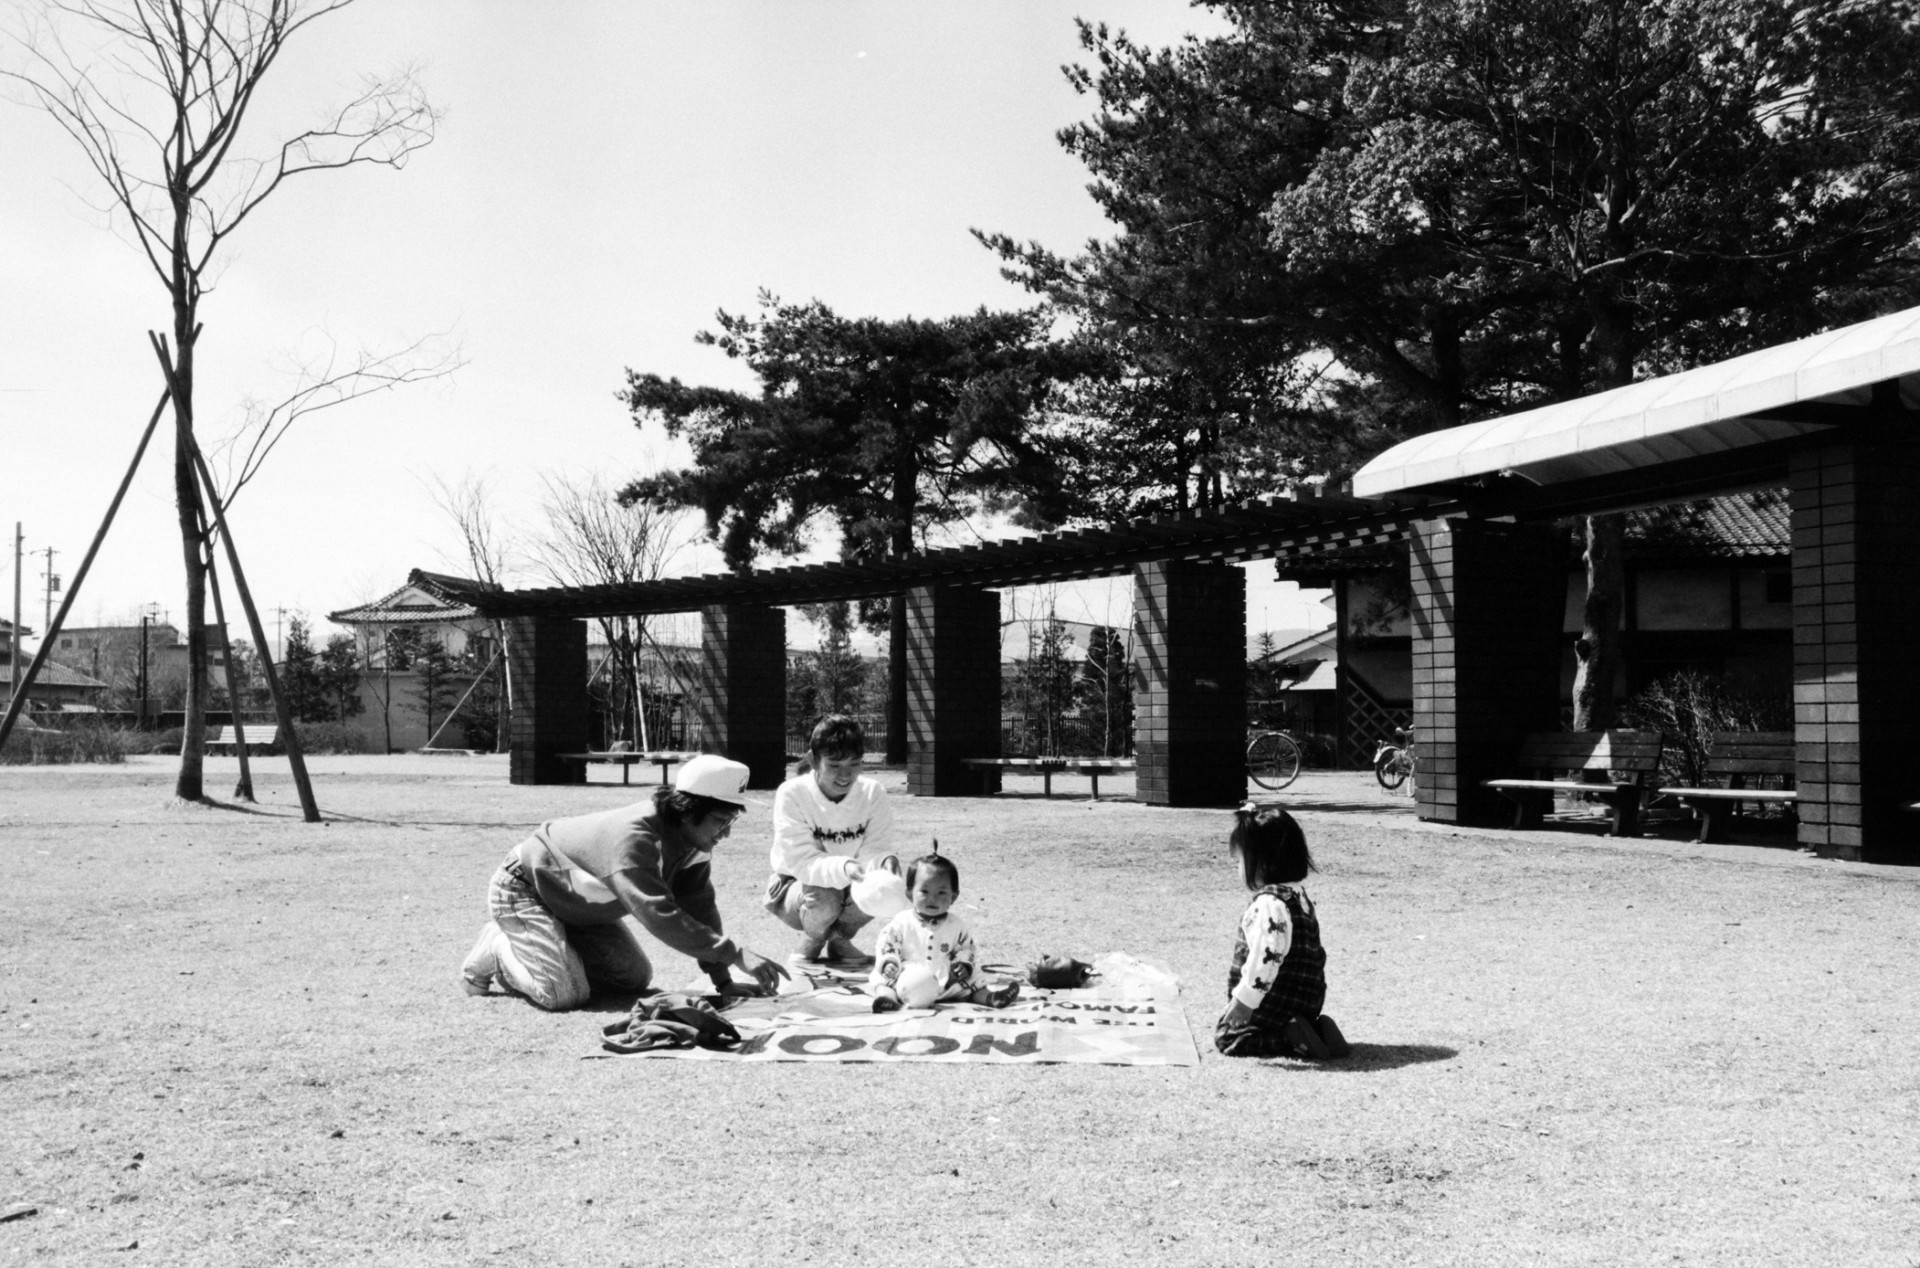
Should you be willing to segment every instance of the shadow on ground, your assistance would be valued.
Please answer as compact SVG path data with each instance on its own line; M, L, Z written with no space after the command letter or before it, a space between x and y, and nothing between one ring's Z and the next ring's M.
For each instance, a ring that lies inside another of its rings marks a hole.
M1262 1060L1260 1064L1304 1069L1327 1074L1342 1074L1369 1073L1452 1059L1458 1055L1458 1049L1431 1045L1388 1045L1353 1043L1348 1058L1323 1062L1306 1062L1284 1058Z

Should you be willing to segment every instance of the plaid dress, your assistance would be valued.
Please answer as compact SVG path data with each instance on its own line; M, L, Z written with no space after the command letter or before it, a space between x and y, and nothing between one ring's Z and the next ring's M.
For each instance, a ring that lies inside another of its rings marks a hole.
M1289 885L1270 885L1257 891L1238 927L1227 982L1229 998L1249 975L1253 989L1265 991L1251 1018L1243 1026L1229 1027L1224 1016L1216 1029L1216 1046L1223 1052L1253 1056L1278 1043L1287 1021L1296 1016L1312 1021L1321 1014L1326 992L1324 969L1326 960L1314 906L1304 892ZM1260 901L1263 897L1283 904L1291 935L1283 956L1264 944L1283 929L1269 914L1270 904ZM1262 945L1262 963L1249 965L1252 946ZM1249 940L1250 925L1256 937Z

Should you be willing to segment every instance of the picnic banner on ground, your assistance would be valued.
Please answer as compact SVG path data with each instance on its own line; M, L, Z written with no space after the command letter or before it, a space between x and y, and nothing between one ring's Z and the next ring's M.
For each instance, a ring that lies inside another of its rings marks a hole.
M638 1055L714 1061L882 1062L887 1061L983 1062L1001 1064L1067 1063L1166 1066L1197 1066L1198 1054L1180 1002L1178 980L1164 964L1113 952L1093 961L1097 975L1086 988L1047 991L1023 985L1021 999L1002 1009L960 1003L876 1015L862 978L827 973L799 974L778 996L738 1001L724 1013L745 1040L733 1052L693 1048L660 1049Z

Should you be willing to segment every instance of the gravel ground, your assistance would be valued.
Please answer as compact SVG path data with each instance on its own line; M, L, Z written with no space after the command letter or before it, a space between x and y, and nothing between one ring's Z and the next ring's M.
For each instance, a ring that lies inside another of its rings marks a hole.
M1771 836L1728 846L1693 845L1678 828L1619 842L1585 819L1522 833L1427 826L1363 774L1310 772L1289 792L1323 869L1311 883L1330 956L1328 1006L1357 1047L1346 1063L1232 1062L1207 1045L1242 892L1225 851L1225 813L1146 808L1105 778L1097 804L1074 777L1010 782L1002 797L898 801L906 849L936 837L963 869L962 900L990 959L1018 963L1049 951L1128 951L1172 964L1204 1059L1196 1069L755 1064L588 1059L610 1011L549 1017L513 999L465 997L454 973L479 924L487 874L532 822L644 796L642 787L514 788L500 758L314 758L324 825L301 824L283 761L258 761L259 807L173 803L170 760L144 757L121 767L0 768L0 1115L0 1264L564 1264L957 1263L1920 1264L1920 871L1818 860ZM756 903L765 872L766 808L756 807L715 859L724 918L753 947L782 953L789 937ZM662 980L687 982L693 965L662 951ZM230 787L233 759L213 759L207 786Z

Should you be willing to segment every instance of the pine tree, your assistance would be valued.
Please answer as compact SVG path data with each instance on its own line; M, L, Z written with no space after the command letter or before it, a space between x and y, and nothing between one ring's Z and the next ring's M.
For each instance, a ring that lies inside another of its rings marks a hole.
M319 656L312 643L307 623L299 615L290 618L290 626L284 649L281 676L291 715L298 721L321 722L332 720L335 716L319 666Z

